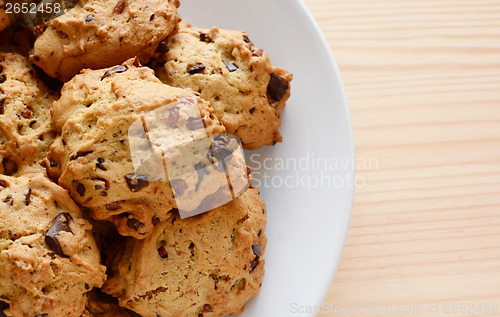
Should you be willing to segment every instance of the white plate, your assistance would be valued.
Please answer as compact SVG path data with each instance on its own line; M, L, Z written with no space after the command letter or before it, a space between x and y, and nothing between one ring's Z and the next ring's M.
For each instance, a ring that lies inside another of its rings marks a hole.
M268 215L266 261L266 273L260 294L246 305L241 317L315 316L328 290L340 259L350 218L353 194L354 166L354 147L350 114L340 74L329 48L313 18L300 0L182 0L180 11L184 19L195 26L208 28L215 25L221 28L246 30L254 44L268 52L274 65L282 67L293 73L292 92L283 116L283 125L280 130L283 136L284 142L272 147L246 153L247 164L251 166L254 184L258 186L267 205ZM295 170L293 164L302 165L300 169ZM288 163L288 167L282 167L280 163Z

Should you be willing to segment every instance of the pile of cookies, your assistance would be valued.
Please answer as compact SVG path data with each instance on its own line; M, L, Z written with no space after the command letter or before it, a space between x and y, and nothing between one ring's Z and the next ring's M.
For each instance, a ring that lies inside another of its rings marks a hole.
M279 131L282 112L290 95L291 74L271 64L267 53L255 46L244 31L195 28L181 19L178 0L81 0L61 15L31 28L21 29L12 15L6 21L5 6L0 2L0 161L0 316L76 316L205 317L235 315L243 311L244 304L259 293L264 273L266 209L257 189L247 182L237 193L234 186L218 186L211 176L221 172L224 180L235 176L225 170L230 164L251 180L250 171L230 147L231 135L236 136L244 149L251 150L283 141ZM198 207L222 188L231 193L232 199L196 216L181 217L179 198L191 206ZM132 149L138 142L156 158L155 164L145 159L138 168ZM189 177L176 177L170 170L163 176L156 174L158 163L165 166L167 157ZM206 136L209 143L205 151L196 148L193 138L197 133ZM173 134L157 134L154 142L151 127L161 125ZM191 154L166 146L174 141ZM162 110L163 120L150 116ZM130 134L136 124L143 133ZM190 134L175 134L181 126Z

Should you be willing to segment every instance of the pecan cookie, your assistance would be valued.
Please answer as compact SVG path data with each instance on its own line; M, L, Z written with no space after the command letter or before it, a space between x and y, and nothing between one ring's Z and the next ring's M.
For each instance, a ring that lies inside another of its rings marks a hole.
M72 316L79 317L83 312L87 303L87 292L94 287L100 287L105 281L105 267L100 264L100 255L91 233L91 225L83 219L80 210L64 189L58 186L41 174L32 174L16 177L0 175L0 316L40 316L63 317Z
M249 188L244 194L227 204L196 217L181 219L173 213L168 219L155 226L152 234L143 240L139 240L128 238L124 244L115 247L110 266L111 275L103 287L103 291L117 297L120 305L134 311L144 317L163 317L172 316L187 317L236 315L242 311L244 304L258 293L263 279L264 269L264 261L263 256L267 240L265 234L266 215L265 204L260 198L256 188Z
M137 56L144 63L149 61L161 41L176 30L180 17L177 12L179 0L80 0L76 6L64 14L47 23L45 30L38 37L34 46L34 52L29 58L50 76L58 78L63 81L68 81L82 69L87 68L97 69L119 64L130 58Z
M89 208L92 219L113 221L120 234L142 239L150 233L155 222L166 219L170 210L182 204L185 211L194 210L206 201L207 197L229 187L227 177L235 180L247 175L228 175L219 167L231 165L246 167L238 156L230 156L229 141L222 135L210 140L207 136L224 133L225 129L213 114L210 104L197 96L189 89L175 88L162 84L150 68L138 66L137 60L130 60L122 65L102 70L85 70L63 86L60 99L51 108L54 127L59 134L49 152L46 162L50 176L58 181L79 204ZM246 187L246 182L235 195L241 193ZM231 158L221 163L227 157Z
M44 158L55 136L52 130L50 115L50 105L58 98L49 91L38 76L36 71L25 57L15 53L0 53L0 173L7 175L17 175L30 172L44 172L45 170L38 162Z
M256 149L264 145L272 145L283 140L278 130L281 123L281 114L290 95L290 82L293 76L281 68L272 66L267 53L254 46L245 32L240 31L220 30L215 27L209 30L190 27L183 23L180 28L178 33L168 38L168 42L164 47L164 53L156 60L152 64L158 77L165 83L177 87L181 86L191 88L200 93L202 98L210 101L215 110L216 115L226 127L227 133L236 135L242 142L245 149Z

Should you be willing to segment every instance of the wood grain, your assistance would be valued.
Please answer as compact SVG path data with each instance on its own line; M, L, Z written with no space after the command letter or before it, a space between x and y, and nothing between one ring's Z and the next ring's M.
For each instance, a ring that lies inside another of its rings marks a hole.
M357 174L367 182L356 189L352 220L342 260L320 316L500 316L500 1L470 0L303 0L318 22L330 45L341 70L352 112L358 160L376 159L377 164L358 169ZM465 303L465 310L461 310L460 303Z

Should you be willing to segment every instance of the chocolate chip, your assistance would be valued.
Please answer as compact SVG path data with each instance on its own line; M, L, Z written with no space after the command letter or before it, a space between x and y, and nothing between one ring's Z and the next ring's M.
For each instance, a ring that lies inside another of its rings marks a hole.
M211 305L207 304L205 304L203 308L203 311L201 312L205 313L207 312L211 312L213 311Z
M158 252L159 256L163 259L168 258L168 253L165 247L164 246L160 246L162 247L158 248Z
M263 55L264 51L262 49L258 48L258 49L252 51L252 55L257 57L261 57Z
M211 159L213 163L217 163L211 158L215 158L220 164L224 165L224 161L225 159L233 154L233 150L232 148L228 146L229 142L229 138L225 135L220 135L215 138L208 151L208 155L209 159ZM219 165L219 168L223 167Z
M140 175L130 174L125 176L127 184L129 188L132 192L137 192L149 184L149 182L146 175Z
M195 246L193 242L192 241L188 247L189 251L190 249L191 257L193 257L195 256Z
M239 69L234 62L232 63L223 62L226 67L227 68L229 72L233 72L237 70L238 69Z
M206 67L204 65L200 64L196 65L195 65L189 68L188 68L187 72L192 75L203 72L204 71Z
M165 40L162 40L158 45L157 49L155 50L160 53L164 53L168 51L168 48Z
M259 257L255 257L252 261L251 263L251 267L250 272L251 273L254 271L257 266L259 261Z
M31 118L32 114L32 111L27 107L21 112L22 118L23 116L26 120L27 119Z
M70 160L74 160L80 157L84 157L94 152L92 151L88 151L84 152L79 152L72 154L72 157L71 155Z
M2 162L4 170L4 173L9 176L13 175L14 174L18 171L18 168L17 163L7 158L3 158Z
M29 188L28 192L25 196L25 205L28 206L31 202L31 196L32 190L33 189Z
M4 107L5 99L1 99L3 100L0 100L0 115L3 115L5 111Z
M202 163L204 162L200 162L194 165L195 169L197 172L198 176L198 180L196 186L196 190L198 190L200 184L201 184L203 177L209 175L209 171L206 168L206 164Z
M106 204L106 209L111 210L117 210L122 208L121 203L120 201L115 201L117 202L113 202L109 204Z
M169 111L169 115L167 120L167 124L170 126L172 126L176 124L178 122L179 118L179 107L174 107L167 110Z
M203 118L199 118L189 117L186 124L188 128L188 129L193 130L204 128Z
M84 196L86 190L84 185L80 183L79 182L76 189L77 193L81 196Z
M0 180L0 191L7 187L8 187L8 183L4 180Z
M252 273L257 266L259 262L261 251L261 247L259 244L256 244L252 245L252 250L255 256L255 257L251 262L251 266L250 273Z
M67 213L60 213L54 220L51 226L47 232L45 236L45 242L51 250L55 252L58 255L62 257L67 257L63 252L57 238L60 232L68 232L72 233L72 232L69 226L69 223L72 219L71 215Z
M100 181L104 183L105 185L105 189L108 190L109 188L109 181L105 179L98 177L96 178L91 179L94 181Z
M88 15L86 19L85 20L86 23L90 23L94 18L94 16L92 15Z
M171 180L170 182L176 196L179 196L183 194L187 188L188 187L186 182L182 179L174 179L176 180Z
M34 28L33 33L35 37L37 37L43 33L46 30L47 26L45 23L41 23L43 24L36 25ZM31 55L35 52L33 51L34 52L30 52L31 54L29 55Z
M251 43L251 42L248 36L247 35L243 35L243 40L247 43Z
M155 16L154 12L152 15L151 13L150 20L151 22L154 18Z
M269 82L267 89L267 93L271 100L277 102L281 101L284 96L286 93L289 87L289 83L281 78L281 77L273 73Z
M103 189L102 188L102 186L100 185L96 185L93 187L97 190Z
M0 75L0 83L4 83L5 82L7 78L5 74L1 74L3 75Z
M120 14L124 11L125 5L126 5L125 0L119 0L113 11L118 14Z
M247 44L248 49L252 52L252 56L260 57L263 55L264 51L261 49L254 46L253 42L252 42L247 38L249 37L244 38L245 42L249 44Z
M107 77L115 73L120 73L125 72L128 68L129 67L122 65L120 65L113 68L109 69L105 72L101 78L101 81Z
M9 195L2 201L8 205L13 206L13 199L11 195Z
M57 162L51 159L49 163L49 166L52 167L56 167L58 165Z
M249 110L250 114L253 114L255 112L256 108L254 107Z
M140 227L144 226L145 225L137 220L138 219L133 218L129 218L127 221L127 226L132 229L136 230Z
M256 257L260 257L261 250L261 246L258 244L253 244L252 246L252 250L254 254Z
M96 167L104 171L108 170L103 166L104 160L105 162L104 158L98 158L97 160Z
M207 34L200 32L200 41L210 43L214 41L207 35Z

